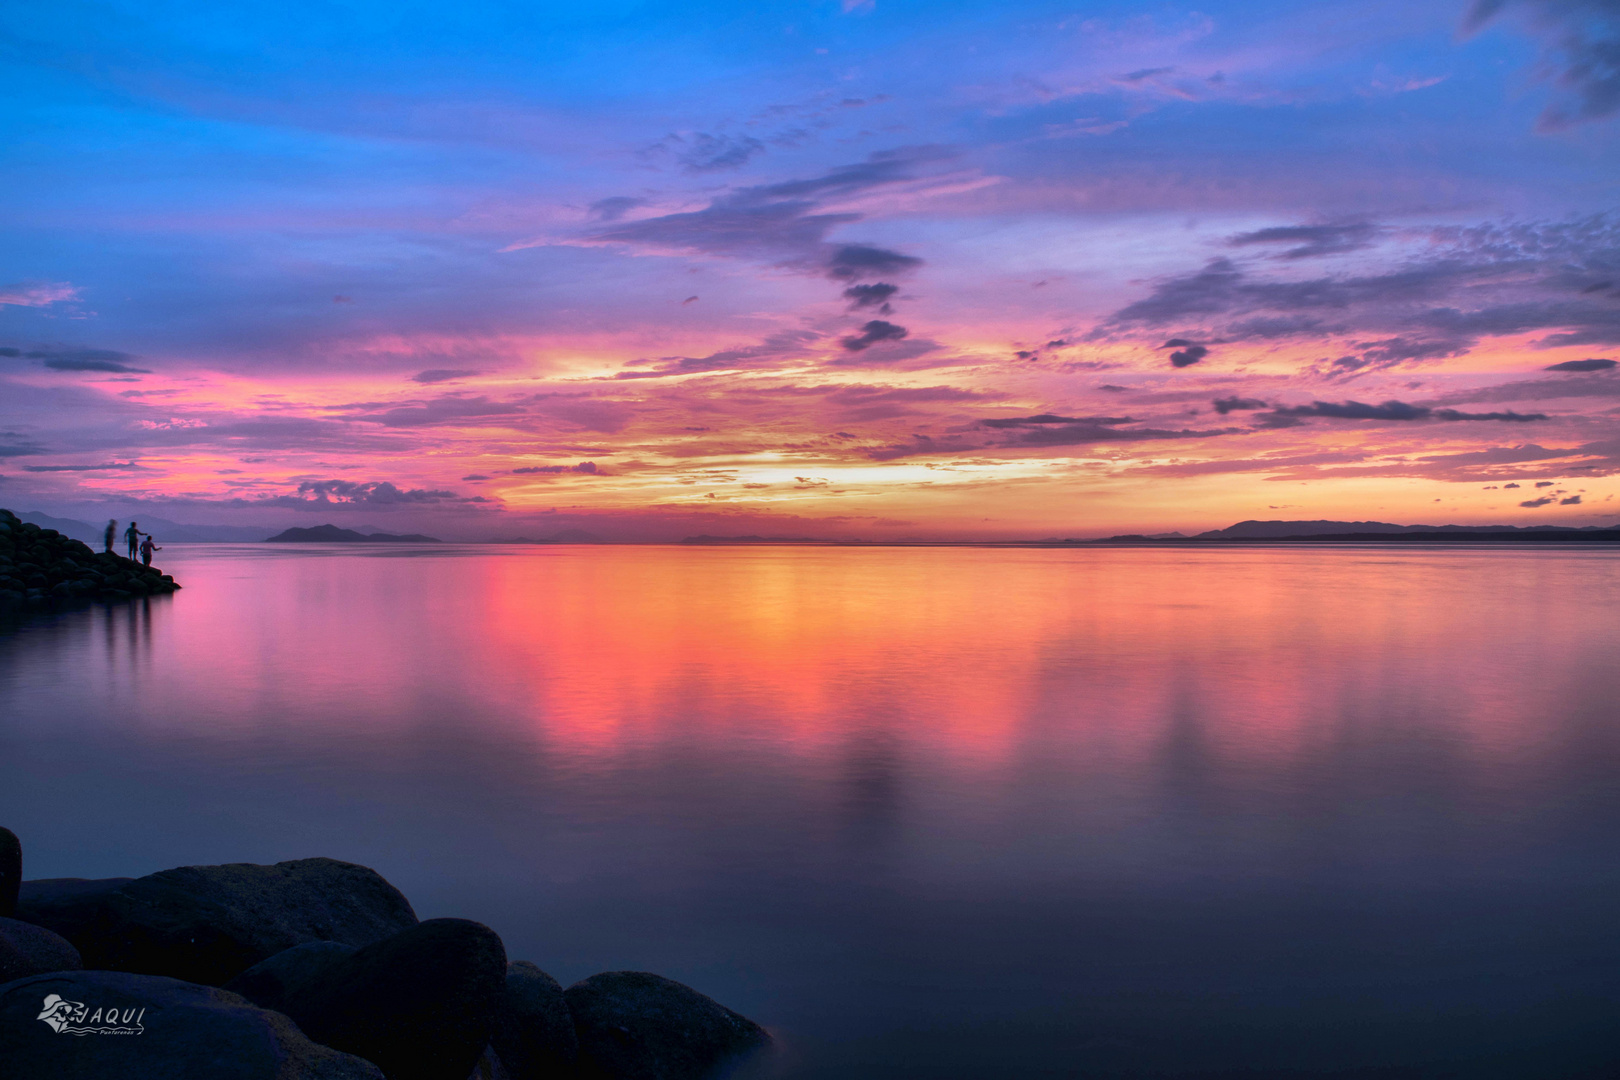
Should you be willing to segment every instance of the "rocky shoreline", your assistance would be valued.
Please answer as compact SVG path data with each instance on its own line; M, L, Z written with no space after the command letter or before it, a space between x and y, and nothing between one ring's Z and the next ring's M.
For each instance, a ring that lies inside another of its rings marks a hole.
M0 1058L10 1075L72 1080L441 1080L710 1080L771 1045L765 1029L687 986L648 972L606 972L565 988L531 962L508 960L501 938L483 924L449 917L419 921L406 897L372 869L323 857L278 863L180 867L139 878L21 880L21 846L14 834L0 827Z
M171 593L181 588L171 575L114 554L94 551L89 547L56 531L21 521L12 511L0 509L0 604L35 604L53 601L92 600L114 601Z

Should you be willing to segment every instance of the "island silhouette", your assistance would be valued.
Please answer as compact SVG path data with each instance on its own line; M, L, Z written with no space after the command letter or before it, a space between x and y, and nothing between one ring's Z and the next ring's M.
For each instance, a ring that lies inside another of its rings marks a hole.
M267 538L265 542L394 542L417 543L441 543L440 539L420 534L409 534L401 535L381 533L365 534L328 524L304 528L294 527Z
M1402 525L1372 521L1348 522L1324 520L1303 521L1247 520L1220 530L1212 530L1189 537L1174 535L1147 536L1130 534L1089 541L1064 541L1069 543L1178 545L1243 541L1314 542L1609 542L1620 541L1620 526L1587 526L1581 527L1546 525L1521 526L1501 525Z

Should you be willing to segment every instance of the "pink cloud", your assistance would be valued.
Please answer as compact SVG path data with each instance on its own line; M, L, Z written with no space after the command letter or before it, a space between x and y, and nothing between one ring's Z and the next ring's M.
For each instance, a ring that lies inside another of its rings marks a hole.
M0 286L0 305L27 307L44 307L55 303L79 299L79 289L67 282L53 283L24 283Z

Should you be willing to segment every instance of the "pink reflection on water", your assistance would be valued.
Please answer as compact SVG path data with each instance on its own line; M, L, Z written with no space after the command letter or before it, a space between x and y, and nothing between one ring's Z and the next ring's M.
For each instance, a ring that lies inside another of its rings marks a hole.
M1060 752L1076 770L1139 768L1157 756L1170 729L1196 727L1206 753L1230 768L1281 771L1346 739L1375 739L1386 724L1427 731L1469 758L1513 760L1546 739L1547 697L1580 693L1617 629L1614 562L1603 553L1236 550L1217 552L1115 550L571 548L363 556L350 552L243 552L181 555L188 588L163 616L139 663L116 667L154 722L227 730L264 720L378 735L429 716L508 726L511 737L542 740L581 757L612 757L650 746L707 744L810 757L828 754L857 733L881 730L942 768L990 777L1017 767L1022 755Z
M1536 1052L1565 1038L1542 1022L1575 992L1595 1033L1620 951L1611 916L1620 823L1620 671L1609 660L1620 631L1620 565L1608 552L1343 549L1122 550L571 548L304 549L177 546L169 567L187 587L165 601L40 619L0 641L0 818L27 838L38 874L137 874L184 863L332 855L377 866L426 913L477 917L566 980L611 967L660 970L820 1041L817 1080L882 1060L889 1075L934 1054L936 1076L998 1075L1008 1031L1024 1031L1027 1074L1057 1070L1103 1046L1119 1070L1387 1063L1369 1025L1405 1035L1411 1060L1476 1054L1482 1032Z

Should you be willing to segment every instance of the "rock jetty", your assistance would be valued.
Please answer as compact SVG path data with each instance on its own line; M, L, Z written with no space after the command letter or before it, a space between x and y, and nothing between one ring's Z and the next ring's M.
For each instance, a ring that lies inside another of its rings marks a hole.
M483 924L451 917L419 921L405 896L368 867L316 857L275 864L180 867L139 878L21 880L13 910L0 916L0 1061L10 1075L72 1080L180 1080L714 1080L771 1045L762 1027L689 987L644 971L599 973L566 989L532 962L509 960L500 937ZM15 884L21 873L21 844L0 827L1 871ZM0 905L10 896L0 879Z
M114 554L96 552L83 543L46 528L21 521L12 511L0 509L0 603L36 603L53 600L118 600L171 593L181 588L170 575Z

